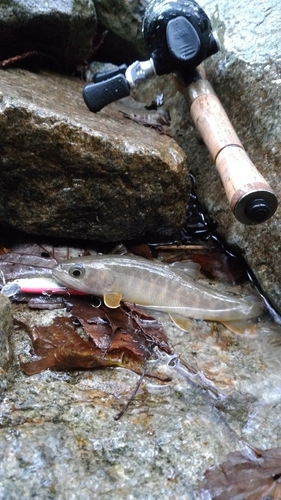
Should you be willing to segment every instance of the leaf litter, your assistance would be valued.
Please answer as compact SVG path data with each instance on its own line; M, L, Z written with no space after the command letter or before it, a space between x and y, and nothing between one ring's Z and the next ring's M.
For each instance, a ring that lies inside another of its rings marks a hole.
M254 450L256 456L251 458L239 451L233 452L229 454L227 459L221 466L207 470L204 475L206 477L198 491L197 500L281 500L281 447L264 450Z
M25 363L21 363L22 370L29 375L41 372L47 368L54 370L87 369L102 367L119 366L127 368L141 375L145 364L152 354L152 349L156 345L170 353L166 335L160 322L148 316L130 304L123 303L118 310L111 310L102 304L98 307L93 307L91 299L85 298L83 299L73 298L71 306L71 317L56 317L50 326L24 326L31 339L36 359ZM82 326L87 335L86 341L75 331L78 325ZM144 375L154 377L164 381L171 380L149 372Z

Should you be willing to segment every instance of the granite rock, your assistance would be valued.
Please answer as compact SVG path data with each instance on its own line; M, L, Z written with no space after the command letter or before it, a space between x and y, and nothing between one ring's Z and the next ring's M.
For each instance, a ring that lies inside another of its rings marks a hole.
M30 234L108 241L149 237L168 237L178 232L185 218L185 208L189 193L189 180L186 155L173 139L148 128L143 127L124 117L113 104L97 114L91 113L84 104L81 93L83 84L78 80L53 74L35 74L21 70L8 70L0 74L2 95L0 118L0 135L3 139L1 149L1 169L0 190L1 194L0 215L1 222Z
M94 4L91 0L64 0L55 2L51 0L28 1L20 0L11 0L7 2L1 2L0 9L0 61L29 52L37 52L34 56L42 63L49 64L57 70L71 71L87 57L91 51L93 38L96 32L97 19Z
M10 359L11 355L9 340L9 337L11 333L13 321L10 301L5 296L0 293L0 370L5 369L6 366ZM0 373L0 381L2 377L1 370Z
M193 366L197 366L226 396L222 405L213 400L208 393L179 375L170 367L157 365L164 376L172 376L172 381L165 384L146 378L133 402L120 421L113 419L125 405L139 378L132 372L122 369L98 369L90 371L56 372L47 371L28 377L19 370L19 359L27 362L30 358L30 342L24 328L15 329L11 337L14 358L7 375L7 383L0 402L0 498L11 500L18 498L28 500L33 496L43 500L51 498L62 500L83 498L89 500L100 498L155 500L162 497L172 500L179 498L194 500L196 490L206 469L225 461L228 453L238 449L243 444L239 437L256 447L268 448L281 446L280 431L280 333L266 319L259 324L257 337L238 337L216 324L194 321L188 334L175 327L166 315L154 313L163 323L174 351ZM26 324L49 324L56 315L69 314L65 311L31 311L18 304L14 308L15 317ZM148 363L155 368L156 360Z
M98 53L98 58L104 61L110 61L118 65L123 63L130 64L137 59L144 59L148 56L148 52L144 40L142 36L141 25L142 18L147 0L140 1L130 0L129 2L125 0L96 0L94 1L98 19L98 29L102 32L107 31L107 34L101 47Z

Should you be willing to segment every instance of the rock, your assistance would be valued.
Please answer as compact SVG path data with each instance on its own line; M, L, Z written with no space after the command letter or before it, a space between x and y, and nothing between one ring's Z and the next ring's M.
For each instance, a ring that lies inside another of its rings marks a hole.
M270 0L258 5L252 0L246 3L241 0L231 4L227 1L212 2L204 0L200 4L212 21L213 28L217 30L223 49L205 62L206 73L225 109L249 156L275 192L277 199L281 201L281 186L280 182L281 162L280 158L281 140L281 82L280 78L281 64L280 46L281 40L279 21L281 11L280 5ZM259 225L246 226L237 221L230 210L221 182L204 144L200 141L189 114L188 107L183 97L177 90L171 77L160 77L157 88L148 81L139 92L139 99L145 99L150 94L161 91L165 93L165 101L169 108L172 120L170 132L191 159L191 169L197 179L197 190L200 201L206 206L212 218L218 225L218 231L227 241L240 249L265 290L274 301L281 307L281 291L280 287L281 275L279 261L281 212L279 208L270 220Z
M0 222L31 234L88 239L104 241L150 237L168 237L178 232L185 217L185 208L189 192L189 180L186 157L182 150L173 139L137 124L120 114L114 104L97 114L89 112L82 99L82 83L77 80L50 74L35 74L21 70L10 70L1 73L2 90L3 94L0 117L0 135L6 138L2 146L2 172L0 182Z
M26 362L29 358L30 343L24 330L18 329L11 335L16 355L8 374L9 384L0 403L0 498L11 499L29 500L33 497L45 500L52 498L63 500L82 498L88 500L99 498L120 500L133 498L139 500L160 498L194 500L194 493L206 469L224 462L229 452L239 449L239 442L230 428L234 429L247 442L262 449L281 446L280 425L281 406L280 399L281 382L280 377L281 358L280 331L276 331L267 323L260 323L257 337L245 338L236 335L217 325L194 321L188 334L175 327L165 314L161 318L175 352L193 366L197 366L227 397L218 405L209 394L179 375L170 367L162 366L162 374L173 378L171 382L163 384L146 377L136 397L120 421L113 420L128 400L139 379L137 375L125 369L102 369L66 372L53 372L49 370L29 377L21 372L18 365L18 354ZM31 312L18 304L14 309L16 318L25 323L48 324L59 312L49 311Z
M281 64L280 44L281 38L279 19L281 12L280 5L270 0L258 5L252 0L246 3L241 0L233 4L222 0L215 5L212 1L204 1L201 6L206 9L222 41L224 50L215 57L210 60L209 72L213 85L225 108L249 156L274 190L278 200L281 200L281 187L280 183L281 163L280 155L281 143L281 82L280 78ZM219 230L229 242L239 246L264 288L280 307L281 299L280 281L281 277L278 258L280 247L280 232L281 214L280 207L270 220L257 226L245 226L238 222L230 213L218 179L214 175L210 178L210 168L202 168L202 156L198 155L198 166L200 193L213 218L218 221ZM210 190L210 183L214 187Z
M0 293L0 381L2 377L1 369L5 368L9 360L11 355L10 351L9 338L12 328L13 321L11 309L11 305L9 299Z
M141 27L142 17L148 0L137 1L115 0L95 0L95 5L98 17L99 29L101 31L107 30L108 32L99 52L98 55L99 60L110 61L118 65L124 63L131 64L134 60L147 58L148 52L142 36Z
M71 0L54 2L50 0L29 1L19 0L13 0L8 2L1 3L0 10L0 61L31 51L40 52L37 56L41 62L49 63L58 70L71 71L89 55L92 47L92 42L96 29L96 16L94 3L87 0Z

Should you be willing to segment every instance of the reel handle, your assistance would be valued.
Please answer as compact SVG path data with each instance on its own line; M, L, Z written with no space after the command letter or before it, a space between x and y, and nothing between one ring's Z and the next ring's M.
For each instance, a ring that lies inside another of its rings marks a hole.
M91 112L98 112L104 107L114 101L130 95L130 87L127 80L123 74L117 74L117 75L107 79L102 80L96 83L91 83L85 86L82 93L85 103Z

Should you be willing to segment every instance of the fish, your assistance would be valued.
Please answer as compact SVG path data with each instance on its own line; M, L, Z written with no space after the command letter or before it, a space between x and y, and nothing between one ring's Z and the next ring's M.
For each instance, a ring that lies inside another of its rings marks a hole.
M259 297L252 295L244 297L225 292L221 292L196 280L198 273L198 264L178 263L174 265L170 265L136 256L116 255L94 255L61 261L52 268L52 275L60 283L66 287L103 298L105 305L111 308L118 308L121 300L145 307L150 310L161 311L168 313L174 323L183 330L188 331L191 325L190 319L215 321L223 324L236 333L243 333L248 321L261 315L263 311L263 304Z

